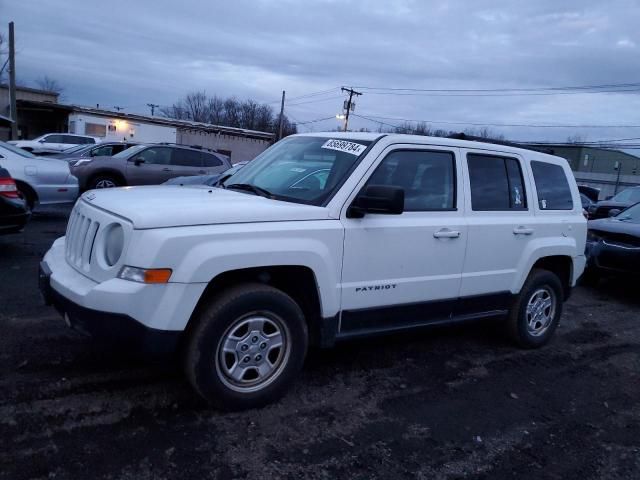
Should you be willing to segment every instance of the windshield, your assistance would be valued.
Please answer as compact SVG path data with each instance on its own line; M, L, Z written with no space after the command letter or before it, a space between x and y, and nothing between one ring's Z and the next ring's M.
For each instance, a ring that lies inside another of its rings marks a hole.
M36 158L36 156L31 153L19 148L4 142L0 142L0 147L10 151L16 154L25 158Z
M640 203L632 206L628 208L613 218L617 220L629 222L634 223L640 223Z
M275 199L321 206L340 187L371 142L359 140L336 140L329 137L317 137L295 136L282 140L264 152L254 160L240 170L222 185L226 188L234 188L234 185L250 185L269 192Z
M640 202L640 188L629 188L624 190L613 197L612 201L623 203L633 203Z
M88 145L90 146L84 145L79 145L65 149L62 153L67 154L80 153L84 153L84 151L87 151L96 146L94 145Z
M147 145L135 145L133 146L128 148L120 152L112 157L113 158L128 158L132 155L138 152L147 147Z

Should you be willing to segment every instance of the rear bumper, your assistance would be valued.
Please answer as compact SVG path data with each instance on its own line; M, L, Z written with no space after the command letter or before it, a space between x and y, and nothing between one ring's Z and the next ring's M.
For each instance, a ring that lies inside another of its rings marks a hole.
M20 214L4 215L0 214L0 234L17 232L23 229L26 224L31 216L31 212L18 213Z
M115 344L119 346L149 354L167 354L176 350L182 332L153 329L146 326L127 315L97 310L82 306L63 296L51 287L51 278L52 272L47 263L43 261L40 265L39 274L39 287L46 304L53 305L63 318L69 327L102 341Z

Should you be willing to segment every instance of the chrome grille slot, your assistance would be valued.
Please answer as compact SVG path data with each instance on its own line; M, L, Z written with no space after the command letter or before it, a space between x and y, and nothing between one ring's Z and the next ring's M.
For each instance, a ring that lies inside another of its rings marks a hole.
M86 272L89 272L93 247L100 225L100 223L90 218L89 216L82 213L78 209L74 209L71 215L67 229L65 250L67 262L73 266Z

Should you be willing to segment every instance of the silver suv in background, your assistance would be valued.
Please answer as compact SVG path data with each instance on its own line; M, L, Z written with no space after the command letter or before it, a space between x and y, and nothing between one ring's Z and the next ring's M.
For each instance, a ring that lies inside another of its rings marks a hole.
M174 144L140 144L125 150L113 156L95 157L80 159L70 166L72 174L78 178L81 191L92 189L134 185L155 185L163 183L171 178L179 176L202 175L209 175L223 172L231 166L228 158L224 155L205 149Z
M94 144L98 143L95 138L90 136L62 133L52 133L43 135L32 140L21 140L7 142L13 145L30 152L42 155L57 153L76 145L81 145Z

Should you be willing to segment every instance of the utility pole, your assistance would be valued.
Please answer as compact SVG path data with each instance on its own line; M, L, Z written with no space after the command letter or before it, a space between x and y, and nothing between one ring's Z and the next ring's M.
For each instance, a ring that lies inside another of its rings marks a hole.
M155 116L154 115L155 108L157 108L161 105L151 103L147 103L147 106L150 107L151 111L151 116Z
M282 139L284 122L284 114L285 96L285 92L283 89L282 96L281 107L279 121L279 131L277 139L278 140Z
M347 131L350 112L355 106L352 100L354 95L359 96L363 93L355 91L351 88L348 89L342 86L341 91L349 93L349 98L346 104L346 109L344 125L344 131Z
M15 54L14 22L9 22L9 79L10 101L10 109L12 122L11 127L11 139L15 141L18 137L18 123L16 101L16 97Z

